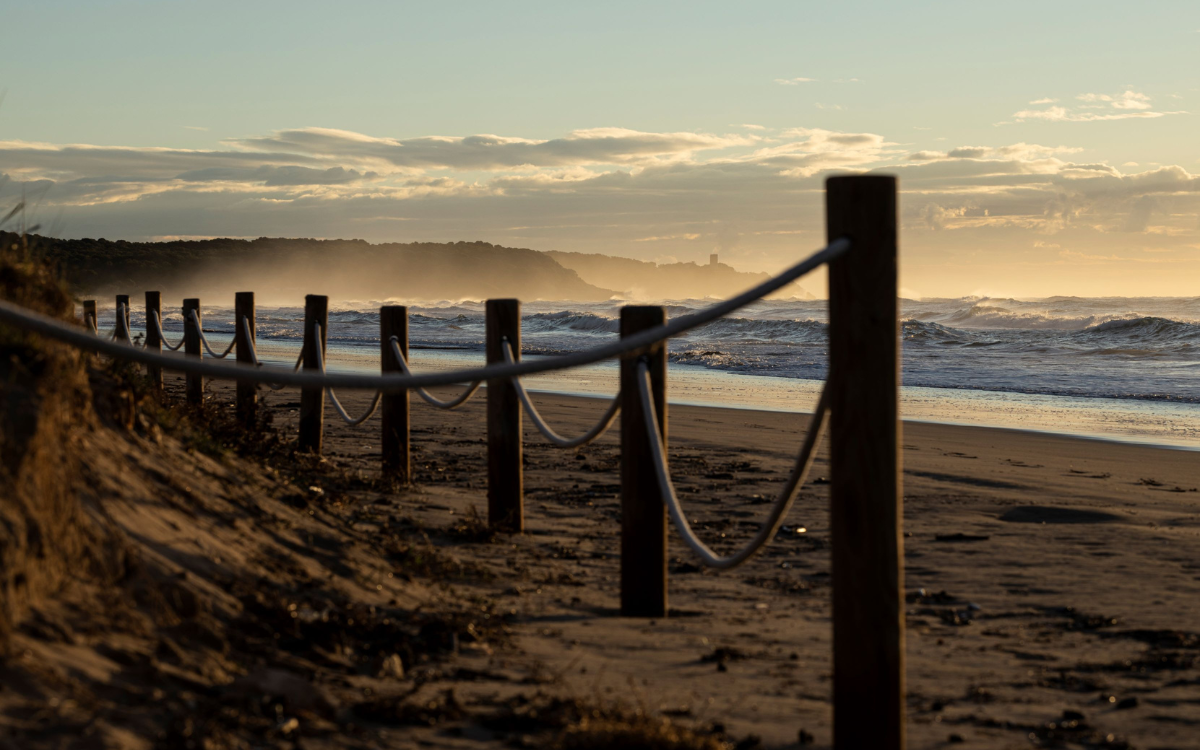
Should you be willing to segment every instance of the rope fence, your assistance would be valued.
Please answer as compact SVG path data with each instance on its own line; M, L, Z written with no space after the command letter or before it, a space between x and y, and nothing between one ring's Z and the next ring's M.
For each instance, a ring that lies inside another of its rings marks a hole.
M140 344L131 339L129 297L118 294L114 327L108 335L99 333L96 302L85 300L80 328L0 300L0 320L88 351L143 364L156 387L161 389L163 369L184 373L187 402L203 403L205 378L235 379L237 416L248 426L256 425L257 387L301 389L298 449L321 453L326 401L346 424L358 428L380 415L383 471L400 483L411 484L410 392L435 409L453 410L469 402L487 383L488 519L493 529L514 532L524 531L522 414L555 448L580 448L604 436L621 415L621 615L637 617L667 616L667 527L672 523L683 542L706 567L725 571L745 563L775 539L805 480L827 426L831 436L831 540L834 588L834 734L837 747L903 748L903 587L899 440L896 181L891 176L830 177L826 187L827 246L758 286L691 314L668 321L663 307L629 305L621 310L619 339L582 351L522 362L518 300L486 301L486 365L435 373L414 373L408 357L408 309L399 305L380 309L380 374L327 372L328 297L306 296L301 350L294 367L265 366L257 352L254 294L240 291L236 297L233 341L219 354L204 332L199 298L183 300L183 338L173 345L164 335L160 293L146 292L146 331ZM824 265L829 269L830 371L791 471L757 532L746 544L725 556L713 550L693 531L672 482L668 458L666 341L712 322L761 299ZM594 425L576 437L563 437L542 417L520 378L618 358L621 386ZM372 391L369 405L360 416L351 416L337 395L338 388ZM456 384L465 386L457 396L440 400L427 389Z

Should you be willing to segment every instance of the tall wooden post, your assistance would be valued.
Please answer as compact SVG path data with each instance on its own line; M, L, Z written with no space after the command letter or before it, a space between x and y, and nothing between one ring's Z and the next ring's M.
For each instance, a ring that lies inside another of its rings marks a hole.
M195 298L183 300L184 334L184 351L186 356L202 357L202 346L200 334L201 315L200 300ZM203 403L204 379L201 375L186 374L186 399L188 403L197 405ZM190 314L195 311L195 318Z
M115 335L115 340L128 342L131 336L130 329L129 295L122 294L116 296Z
M320 355L324 359L328 324L328 297L321 295L307 295L305 303L303 353L302 365L304 370L314 373L319 373L316 347L320 346ZM322 450L322 442L325 396L324 388L304 388L301 392L301 404L299 426L299 449L319 454ZM315 324L320 324L320 339L316 338Z
M488 499L489 523L492 528L517 534L524 529L523 488L522 408L515 388L509 379L487 381ZM489 364L505 363L502 342L507 341L511 347L515 362L520 360L520 302L515 299L491 299L486 301L486 359Z
M897 180L892 176L835 176L826 181L828 240L848 237L853 247L829 266L829 386L831 390L831 530L833 601L834 747L900 750L905 747L905 712L902 502L898 401L899 379Z
M157 353L162 353L162 341L158 327L155 321L156 313L161 320L161 294L157 291L146 291L145 296L145 304L146 308L145 319L145 350ZM147 377L153 390L161 392L163 385L162 371L160 367L153 365L147 365Z
M97 304L95 300L86 300L83 302L84 316L84 325L95 333L98 333L98 323Z
M649 353L622 359L620 363L621 441L621 615L628 617L666 617L668 610L667 568L667 513L650 453L651 438L647 433L638 384L639 360L648 363L651 380L651 395L658 417L660 433L665 446L667 438L666 364L667 352L665 342L656 345ZM666 325L665 308L658 306L626 306L620 310L620 336L627 337L646 329Z
M406 484L411 483L410 435L410 406L409 391L383 394L381 404L382 437L381 441L383 472L397 481ZM383 373L400 373L402 369L391 344L391 340L394 336L398 341L400 351L407 361L408 354L408 314L406 306L384 306L380 310L381 350L381 369Z
M235 329L234 336L237 362L251 366L254 362L253 349L256 342L256 313L254 292L236 292L235 297ZM239 422L248 429L254 427L257 415L257 385L252 382L239 380L236 385L236 415Z

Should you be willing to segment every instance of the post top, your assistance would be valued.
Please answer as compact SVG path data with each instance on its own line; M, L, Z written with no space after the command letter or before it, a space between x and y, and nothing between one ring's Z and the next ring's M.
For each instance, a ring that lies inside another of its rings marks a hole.
M898 176L890 174L874 173L869 174L839 175L831 176L826 179L826 187L831 187L835 184L840 184L853 183L882 186L885 185L895 185L898 181Z

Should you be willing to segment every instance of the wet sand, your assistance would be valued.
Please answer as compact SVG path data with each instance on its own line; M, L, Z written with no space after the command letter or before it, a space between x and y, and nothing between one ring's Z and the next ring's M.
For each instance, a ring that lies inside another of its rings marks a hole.
M903 436L909 733L910 747L937 747L963 738L971 747L1001 748L1072 742L1085 746L1200 747L1200 457L1198 453L996 429L906 423ZM590 447L566 451L547 445L526 421L526 534L489 543L457 545L453 554L496 571L494 582L471 584L469 592L511 613L515 644L482 658L490 678L458 686L464 693L513 692L516 675L542 675L547 693L621 698L698 724L720 722L734 736L756 735L772 746L795 744L803 729L821 746L830 743L830 639L826 445L782 534L759 557L731 572L702 571L671 532L670 617L659 621L616 617L619 538L617 428ZM701 536L726 551L750 537L785 476L808 421L795 414L674 406L670 410L670 460L681 499ZM385 512L407 514L424 525L442 526L486 506L483 398L456 412L435 411L413 398L416 487L393 497ZM368 476L379 469L378 421L348 429L330 408L326 416L326 457ZM581 433L605 408L599 400L536 393L542 414L564 435ZM298 396L284 392L264 397L285 432L294 428ZM470 737L434 731L422 739L439 746L471 745ZM366 404L365 397L344 398L353 413ZM431 694L446 687L435 680L421 688Z

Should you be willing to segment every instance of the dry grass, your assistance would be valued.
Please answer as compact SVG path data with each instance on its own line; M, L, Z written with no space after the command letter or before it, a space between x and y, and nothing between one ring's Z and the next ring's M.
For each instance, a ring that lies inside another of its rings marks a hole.
M612 748L627 750L736 750L719 726L707 730L689 729L664 716L654 715L642 708L618 703L594 702L578 698L567 698L538 695L532 697L516 696L503 704L498 711L481 719L480 724L495 732L508 733L517 744L553 750L608 750ZM737 743L736 748L750 748L758 745L754 739Z
M77 500L76 484L79 480L78 430L94 423L93 399L80 353L8 326L0 326L0 650L6 644L9 631L29 604L62 585L70 576L110 578L121 575L125 565L125 547L117 541L95 508L86 508ZM56 273L36 258L21 236L5 234L0 252L0 294L1 298L60 319L73 320L73 299Z

